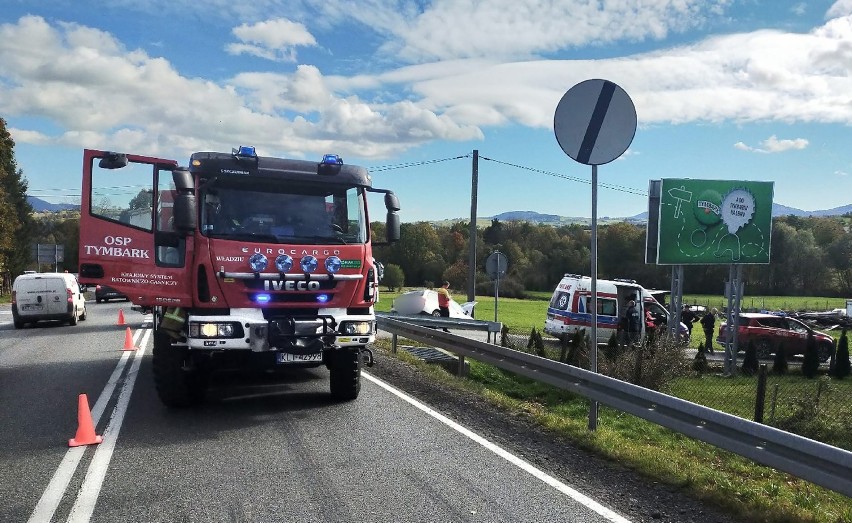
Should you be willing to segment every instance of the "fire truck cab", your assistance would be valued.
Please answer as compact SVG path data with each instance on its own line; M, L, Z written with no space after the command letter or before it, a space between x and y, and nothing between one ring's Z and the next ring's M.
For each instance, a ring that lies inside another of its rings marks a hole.
M328 366L332 396L342 400L356 399L360 389L360 368L376 332L374 308L378 287L366 193L385 193L387 242L399 239L399 201L391 191L373 188L367 171L328 154L318 162L258 156L253 147L239 147L230 153L198 152L191 155L188 166L182 168L173 160L96 150L84 150L80 238L80 281L87 285L106 284L127 295L134 304L154 312L153 366L156 390L167 406L182 407L201 402L210 374L217 370L251 368L276 369L288 366Z

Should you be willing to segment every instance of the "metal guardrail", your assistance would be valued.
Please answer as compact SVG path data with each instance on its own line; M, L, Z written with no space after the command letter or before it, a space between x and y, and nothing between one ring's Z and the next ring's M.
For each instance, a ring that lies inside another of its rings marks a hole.
M492 322L492 321L461 318L454 318L438 317L427 315L416 315L412 316L393 313L376 313L377 320L381 329L381 318L394 319L421 326L442 329L470 330L487 331L489 343L493 334L495 344L497 341L497 336L502 330L502 322Z
M514 350L419 326L400 319L383 316L377 318L379 328L394 335L437 346L446 350L567 390L736 454L752 459L756 462L807 480L831 490L852 497L852 452L651 390L572 366Z

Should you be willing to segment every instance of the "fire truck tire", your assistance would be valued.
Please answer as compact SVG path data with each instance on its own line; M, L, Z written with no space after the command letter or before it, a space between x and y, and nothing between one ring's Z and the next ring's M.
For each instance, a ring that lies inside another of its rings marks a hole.
M333 398L337 400L344 401L354 400L358 397L360 390L360 351L357 347L350 349L341 349L332 351L330 355L331 363L329 366L330 378L330 391Z
M203 401L206 387L206 380L204 374L198 369L189 371L184 368L188 355L188 351L185 347L173 346L168 335L155 332L152 359L155 387L162 403L171 408L184 408L196 405Z

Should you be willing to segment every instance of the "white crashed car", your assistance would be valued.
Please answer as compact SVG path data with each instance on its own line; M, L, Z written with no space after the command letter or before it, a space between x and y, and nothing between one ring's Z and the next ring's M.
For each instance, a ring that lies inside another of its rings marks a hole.
M440 317L440 311L438 305L438 293L433 290L424 289L406 292L401 295L394 300L391 307L391 312L406 316L417 315L431 315L436 317ZM474 308L477 302L467 302L462 305L451 299L449 306L450 318L470 318Z

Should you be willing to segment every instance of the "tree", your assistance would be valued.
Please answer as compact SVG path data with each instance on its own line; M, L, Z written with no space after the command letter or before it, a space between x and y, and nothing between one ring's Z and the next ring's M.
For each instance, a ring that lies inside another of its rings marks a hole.
M130 210L141 210L152 209L153 203L153 191L149 189L144 189L139 191L139 193L131 199L128 206Z
M809 332L807 337L806 346L802 367L802 372L805 377L812 378L816 377L819 367L819 361L815 339L812 332Z
M0 117L0 268L3 274L3 283L9 282L15 276L21 273L31 265L31 241L32 215L33 210L26 197L27 183L22 171L18 169L14 155L14 141L7 129L5 120Z
M401 266L394 264L390 264L385 267L382 282L388 289L391 292L402 287L405 280L405 276Z
M401 238L387 250L386 261L400 266L405 271L406 283L410 285L421 285L428 280L434 282L440 280L446 267L441 251L440 237L433 226L425 221L415 223L402 223L401 228Z
M846 329L844 329L839 340L835 363L833 370L833 376L838 379L842 379L850 375L852 364L850 358L848 340Z

